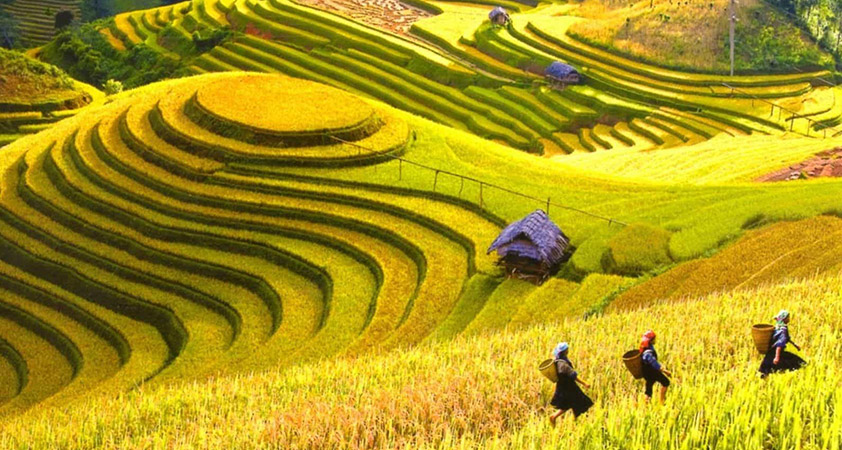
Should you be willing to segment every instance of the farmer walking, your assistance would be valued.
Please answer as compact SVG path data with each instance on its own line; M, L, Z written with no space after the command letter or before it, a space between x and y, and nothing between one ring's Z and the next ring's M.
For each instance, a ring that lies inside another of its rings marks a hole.
M801 348L791 340L788 328L791 316L787 310L783 309L776 315L774 319L776 323L774 332L772 336L772 343L763 360L759 369L762 378L773 372L797 370L807 363L803 359L792 353L785 351L787 343L791 343L799 352Z
M557 374L557 379L555 392L550 404L559 410L550 416L550 421L554 427L556 420L565 412L572 409L575 418L585 412L593 405L593 401L581 390L577 383L587 388L591 387L578 376L567 356L569 347L568 343L562 342L557 345L553 351L554 361Z
M656 382L661 384L660 398L660 402L664 403L666 393L670 383L671 372L666 369L659 363L657 353L655 349L654 344L656 337L654 331L650 330L643 335L639 350L641 353L643 377L645 381L645 394L647 404L651 399L653 391L653 387Z

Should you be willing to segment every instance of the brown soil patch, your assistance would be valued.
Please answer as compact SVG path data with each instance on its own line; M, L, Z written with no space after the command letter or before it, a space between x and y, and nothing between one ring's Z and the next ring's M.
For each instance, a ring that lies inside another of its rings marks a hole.
M842 147L817 153L815 157L769 174L760 177L755 181L765 182L788 181L800 179L816 178L821 177L838 177L842 176Z
M407 34L413 22L432 16L430 13L397 0L301 0L301 3L321 9L338 12L340 14L376 27L400 34Z

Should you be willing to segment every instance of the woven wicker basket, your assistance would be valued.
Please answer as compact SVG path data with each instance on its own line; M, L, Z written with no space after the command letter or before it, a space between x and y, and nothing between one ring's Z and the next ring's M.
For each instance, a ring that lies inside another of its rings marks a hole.
M765 354L769 349L774 331L774 326L769 324L756 324L752 326L751 332L753 340L757 350L762 354Z
M623 354L623 361L628 369L635 379L639 379L643 377L642 366L642 355L639 350L635 349L636 350L630 350Z
M558 380L557 375L557 371L555 365L555 361L552 359L547 359L542 362L539 366L539 371L548 379L555 384Z

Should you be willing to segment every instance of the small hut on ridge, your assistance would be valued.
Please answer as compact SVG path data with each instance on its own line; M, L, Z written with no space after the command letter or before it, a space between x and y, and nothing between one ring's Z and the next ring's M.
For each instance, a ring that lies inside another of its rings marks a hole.
M490 11L488 17L492 24L497 25L505 25L509 20L509 15L503 7L497 6Z
M551 85L561 85L562 88L569 84L577 84L581 82L581 76L575 68L568 64L563 63L559 61L554 61L545 69L545 76Z
M556 224L554 224L543 210L538 209L522 219L507 226L489 247L487 253L491 252L496 250L499 257L497 264L504 267L507 278L516 277L540 285L553 273L558 269L559 264L565 260L567 250L569 246L569 239Z

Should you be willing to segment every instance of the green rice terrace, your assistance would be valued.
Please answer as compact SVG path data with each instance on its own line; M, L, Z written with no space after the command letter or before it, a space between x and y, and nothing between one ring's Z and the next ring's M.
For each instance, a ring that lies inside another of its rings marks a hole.
M842 111L832 63L771 73L753 69L736 75L669 68L587 39L581 30L595 30L586 4L413 0L412 25L375 27L364 20L289 0L192 0L97 21L92 34L119 53L146 48L194 73L105 96L54 67L5 51L1 83L38 73L51 77L0 99L0 131L11 141L0 152L0 448L70 449L177 448L770 448L839 449L842 442L840 271L842 267ZM508 225L525 217L550 219L569 239L560 264L536 280L504 266L490 247ZM552 391L536 368L557 340L569 340L577 370L593 385L594 411L552 427L545 417ZM750 328L786 306L797 318L791 327L810 364L797 373L758 379ZM665 404L644 406L620 357L648 327L658 331L665 359L677 377ZM556 60L574 66L583 80L562 84L543 75ZM510 12L508 25L494 25L487 18L497 4ZM57 50L55 41L28 53L48 56ZM220 29L226 38L202 47Z

